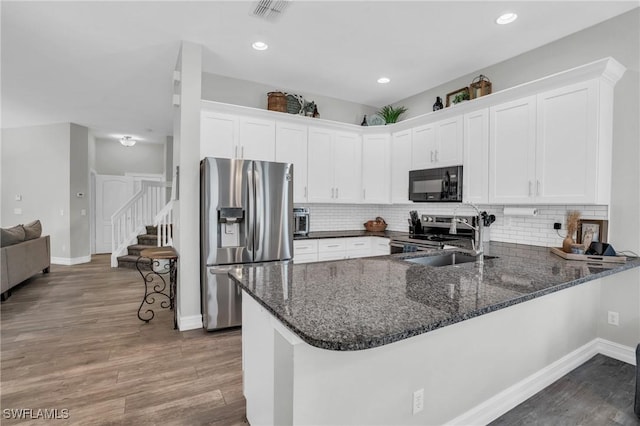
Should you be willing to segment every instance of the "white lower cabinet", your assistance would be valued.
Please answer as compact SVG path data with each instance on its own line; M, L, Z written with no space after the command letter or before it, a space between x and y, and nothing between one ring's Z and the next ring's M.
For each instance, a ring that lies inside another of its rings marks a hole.
M348 237L345 238L307 239L294 241L294 262L299 264L320 261L325 261L358 258L389 254L389 239L381 237Z

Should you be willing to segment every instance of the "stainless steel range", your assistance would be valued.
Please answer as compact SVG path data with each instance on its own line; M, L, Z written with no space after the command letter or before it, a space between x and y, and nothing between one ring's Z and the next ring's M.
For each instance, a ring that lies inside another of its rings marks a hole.
M436 216L434 215L422 215L419 227L409 226L412 231L409 236L398 236L392 237L390 244L392 253L412 252L446 248L445 246L456 246L465 248L469 247L474 237L473 231L469 229L458 228L457 234L453 235L449 233L453 216L449 215ZM472 216L456 216L457 221L470 224L475 225L476 217Z

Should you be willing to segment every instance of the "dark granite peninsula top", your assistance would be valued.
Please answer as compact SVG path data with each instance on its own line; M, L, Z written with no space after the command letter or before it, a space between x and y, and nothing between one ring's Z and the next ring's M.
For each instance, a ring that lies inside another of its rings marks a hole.
M566 261L550 252L548 248L493 242L485 246L485 254L499 257L485 260L484 264L466 263L454 266L434 267L405 262L405 258L441 254L441 250L427 252L304 264L285 262L248 266L229 273L244 290L304 341L319 348L343 351L367 349L391 343L472 318L595 279L640 266L640 259L629 259L627 263L603 265L577 261Z

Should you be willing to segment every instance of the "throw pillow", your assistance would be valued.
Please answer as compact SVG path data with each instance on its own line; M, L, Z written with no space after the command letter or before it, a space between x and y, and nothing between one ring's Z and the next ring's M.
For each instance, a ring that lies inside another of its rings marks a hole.
M24 225L23 226L25 234L25 240L30 240L35 239L40 237L42 233L42 226L39 220L34 221Z
M0 228L0 246L4 247L12 245L17 244L25 240L25 233L24 229L20 224L11 228Z

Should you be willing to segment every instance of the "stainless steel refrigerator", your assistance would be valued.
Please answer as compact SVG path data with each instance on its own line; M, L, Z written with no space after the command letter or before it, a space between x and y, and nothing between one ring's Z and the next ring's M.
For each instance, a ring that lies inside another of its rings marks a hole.
M267 262L292 259L293 250L293 165L288 163L213 158L207 157L200 163L201 219L201 296L203 325L208 331L241 325L241 291L228 276L229 270L245 263Z

